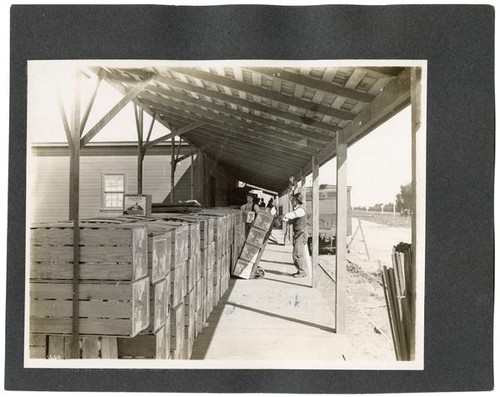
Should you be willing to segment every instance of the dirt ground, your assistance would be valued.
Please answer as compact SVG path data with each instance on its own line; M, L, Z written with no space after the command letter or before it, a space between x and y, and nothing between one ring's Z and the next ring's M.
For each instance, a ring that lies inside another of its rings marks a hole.
M400 242L411 242L411 224L398 222L387 222L385 217L377 217L370 220L361 220L362 235L359 230L349 247L348 262L348 276L347 293L348 303L346 323L348 336L355 350L356 357L351 358L358 360L370 360L395 361L392 339L382 284L381 271L383 265L391 266L391 257L392 247ZM335 257L330 255L320 255L319 262L333 275ZM359 219L353 217L353 234L358 226ZM363 235L366 244L366 249L363 240ZM331 290L324 293L330 294Z

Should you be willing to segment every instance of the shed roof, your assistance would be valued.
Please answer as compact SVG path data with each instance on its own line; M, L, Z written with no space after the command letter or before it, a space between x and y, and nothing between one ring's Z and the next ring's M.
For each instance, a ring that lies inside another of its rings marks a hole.
M342 132L348 144L352 144L401 109L410 103L410 74L408 68L398 67L241 67L228 66L198 67L143 67L139 68L97 67L90 68L126 96L139 86L140 92L135 98L137 104L173 132L184 127L183 139L207 153L229 168L240 179L267 189L282 191L288 186L290 176L298 176L302 170L311 172L311 159L314 154L321 165L336 155L336 134Z

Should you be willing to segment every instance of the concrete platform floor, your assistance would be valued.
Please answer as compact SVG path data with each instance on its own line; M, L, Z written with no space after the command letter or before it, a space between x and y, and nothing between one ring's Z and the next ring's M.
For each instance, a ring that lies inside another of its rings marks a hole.
M243 280L239 279L230 281L230 287L210 316L207 327L198 336L194 345L192 359L293 360L337 360L344 361L348 359L352 348L346 336L336 334L334 315L319 290L310 288L311 281L310 277L299 279L290 276L296 271L291 258L291 246L268 244L260 264L267 271L264 279Z

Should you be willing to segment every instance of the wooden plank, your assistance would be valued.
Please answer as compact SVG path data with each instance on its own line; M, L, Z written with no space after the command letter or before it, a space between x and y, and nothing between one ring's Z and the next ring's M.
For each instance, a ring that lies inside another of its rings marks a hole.
M412 210L412 231L411 248L412 246L410 267L411 283L408 294L409 305L411 309L411 328L409 338L410 352L410 359L414 361L416 352L416 311L417 313L416 290L417 286L416 281L421 275L418 271L417 264L423 260L419 254L424 250L417 250L417 232L423 225L419 222L424 219L425 209L425 201L420 198L418 194L425 189L425 182L420 181L417 176L420 169L425 169L425 156L418 157L417 150L420 142L426 139L424 133L421 128L422 120L422 68L411 68L411 143L412 147L411 151L412 165L412 189L416 198Z
M117 337L101 337L101 358L104 359L117 359L118 357Z
M85 263L132 263L133 258L131 247L121 246L82 246L80 249L80 262ZM73 262L73 246L31 246L31 260L35 262L43 262L66 263Z
M347 220L348 204L347 181L347 144L344 137L344 132L337 133L337 163L336 167L337 171L336 210L336 266L336 278L337 282L336 289L336 332L342 334L346 333L346 309L348 306L346 291L347 275Z
M170 299L169 295L167 301L167 289L167 282L165 279L153 285L154 287L154 324L153 328L155 333L159 331L161 327L165 325L167 310L167 306Z
M45 347L46 345L46 335L42 335L30 334L29 337L29 345L32 346L40 346Z
M155 358L158 359L164 359L168 358L166 356L167 352L166 345L167 340L166 339L166 332L165 330L166 326L165 324L156 332L155 336L156 346Z
M73 267L72 271L73 285L73 292L74 296L79 296L79 284L78 286L80 268L79 263L80 256L79 247L80 231L78 227L79 223L80 199L80 114L80 81L81 77L80 70L78 67L75 74L75 98L73 115L72 140L72 150L71 155L72 165L70 173L70 214L69 219L73 221L73 248L72 257ZM79 358L79 352L78 340L79 336L79 305L75 299L72 306L72 314L73 318L72 329L72 333L74 340L71 350L71 354L73 358Z
M64 338L65 337L52 335L48 337L48 353L47 355L48 359L64 359L65 355L65 349Z
M178 93L174 91L169 91L159 88L154 88L151 91L161 94L162 98L159 102L165 105L175 106L179 103L163 98L165 96L173 99L182 101L203 109L210 109L212 114L223 114L248 120L259 124L265 126L273 127L289 131L302 136L318 139L330 136L332 133L340 129L332 125L329 130L321 130L317 129L313 130L299 127L284 121L273 120L272 118L258 116L252 113L247 113L224 106L215 104L211 102L202 99L198 99L187 95ZM348 112L332 109L332 111L351 115L349 119L354 118L354 115ZM148 99L153 99L148 95L142 95ZM309 101L307 106L312 106ZM302 124L309 125L303 121ZM220 116L226 119L227 116ZM323 106L315 104L319 107Z
M130 336L135 336L148 327L150 319L150 289L149 285L150 281L149 277L144 278L144 279L134 282L132 286L132 332Z
M207 112L208 114L197 112L200 116L187 113L182 110L170 109L162 109L170 120L180 123L192 122L194 118L202 116L208 121L199 131L206 131L223 135L234 136L243 140L273 143L273 146L280 148L289 148L292 152L301 151L308 153L312 153L323 147L325 143L329 142L329 138L319 138L321 139L305 138L294 133L282 132L278 133L266 127L253 128L250 124L248 125L239 123L230 119L225 121L223 117L219 118Z
M132 312L132 302L104 301L79 301L79 311L80 317L91 318L131 318ZM30 315L33 317L72 317L72 300L30 300Z
M310 88L330 93L334 95L368 103L374 99L374 96L356 90L343 87L338 85L330 84L324 81L311 78L303 75L290 72L283 69L266 67L261 68L257 67L251 67L247 69L271 76L275 79L279 79L301 85Z
M168 134L162 136L152 141L145 144L143 148L148 149L153 146L157 144L170 139L173 141L173 138L177 136L181 136L183 134L191 131L205 124L205 122L203 121L198 121L184 126L178 129L172 131Z
M338 130L334 126L313 120L304 124L304 119L300 116L272 107L262 105L254 101L250 101L230 95L223 94L216 91L196 86L173 79L161 76L157 80L170 86L180 88L188 92L195 93L211 98L212 100L215 99L256 111L262 113L268 114L285 120L320 128L326 131L334 131Z
M133 357L154 358L156 354L156 339L155 335L138 335L133 338L117 338L117 342L118 358L129 357Z
M30 346L29 349L29 357L32 359L46 359L47 357L46 347L44 346Z
M138 96L151 81L155 77L153 76L141 82L136 84L133 88L129 90L127 94L110 110L80 139L80 146L84 146L100 132L116 115L132 100Z
M313 176L312 197L312 288L318 288L320 272L319 267L319 165L315 156L313 156L312 159Z
M351 121L344 127L344 139L347 144L351 145L372 131L392 116L398 111L402 109L410 103L410 72L406 68L401 74L389 82L382 92ZM318 161L320 166L336 155L336 141L334 138L330 143L323 148L318 154ZM306 168L306 172L312 172L310 163Z
M92 300L130 300L132 295L131 285L126 283L117 283L114 280L112 284L104 284L100 283L96 284L84 284L80 283L79 294L79 299ZM72 300L72 284L68 283L50 283L30 282L30 299L47 299Z
M82 359L94 359L99 358L100 346L100 342L98 337L94 336L89 336L85 337L85 335L82 339Z
M97 95L98 91L99 88L104 76L102 72L98 74L98 79L96 85L96 86L90 99L88 104L81 121L79 130L80 132L80 136L82 135L89 117L91 111Z
M131 265L123 264L102 264L104 263L92 264L82 263L80 267L80 280L105 280L130 281L133 275ZM73 267L71 263L46 263L32 262L30 265L30 279L35 280L71 280Z
M286 104L307 110L311 110L316 112L345 120L352 119L347 112L334 109L319 105L293 97L289 97L280 93L234 80L193 69L185 68L172 68L176 72L189 75L224 86L241 91L264 98L266 98Z
M133 242L132 239L132 231L128 228L84 228L80 227L80 244L87 246L131 246ZM73 245L73 227L70 228L42 227L31 228L30 235L30 243L34 245Z
M81 335L122 335L130 336L131 330L131 323L129 319L94 319L80 318L79 321ZM72 331L72 318L30 318L30 332L45 334L63 334L70 335Z
M152 283L155 283L162 279L164 279L166 275L170 270L171 265L172 245L172 233L169 232L159 236L154 236L152 244Z

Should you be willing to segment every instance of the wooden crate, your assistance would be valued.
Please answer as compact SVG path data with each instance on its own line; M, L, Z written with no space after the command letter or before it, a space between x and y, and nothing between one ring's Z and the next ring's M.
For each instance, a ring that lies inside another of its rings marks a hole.
M178 305L182 300L185 295L184 288L185 290L185 266L186 262L185 262L178 265L172 269L171 274L171 306L174 307Z
M147 228L142 224L94 224L81 221L80 226L79 266L80 268L80 280L100 280L135 281L147 276L148 270L147 239ZM73 280L73 227L72 223L32 224L30 236L30 280Z
M258 212L254 221L253 226L254 227L256 227L265 231L268 231L270 228L274 219L274 216L266 212Z
M255 259L256 260L259 253L260 247L261 246L256 246L248 242L246 242L244 246L240 255L240 259L243 259L249 262L255 263Z
M117 349L117 337L85 336L79 339L79 358L86 359L114 359L118 358ZM47 344L47 359L72 359L72 336L48 335L49 336L42 335L46 338Z
M178 306L172 309L171 314L171 325L170 329L171 333L171 341L170 345L171 357L173 359L183 359L184 355L185 341L184 343L185 335L185 305L182 301Z
M173 267L180 263L185 262L189 256L189 225L174 221L166 221L162 219L156 219L148 222L148 231L157 231L161 232L169 227L173 228L172 239L172 262L171 267Z
M246 260L242 258L239 258L236 263L233 273L236 276L245 279L249 279L251 274L252 269L254 265L254 262L251 262Z
M132 282L92 283L83 283L79 285L79 331L81 335L124 336L132 337L148 327L150 316L150 297L149 276L138 281ZM72 334L72 298L73 284L65 282L31 282L30 287L30 332L41 334Z
M150 253L151 263L151 275L152 283L155 283L166 277L167 273L169 273L172 266L172 255L173 235L176 230L172 228L171 230L152 235L150 238L151 249Z
M267 230L262 230L258 228L254 227L252 227L248 235L247 240L250 244L257 246L261 246L263 244L267 234Z
M141 334L133 338L118 338L118 359L170 359L170 319L166 318L168 322L164 325L154 334Z
M33 359L43 359L47 358L47 341L48 335L40 334L29 334L29 357Z

